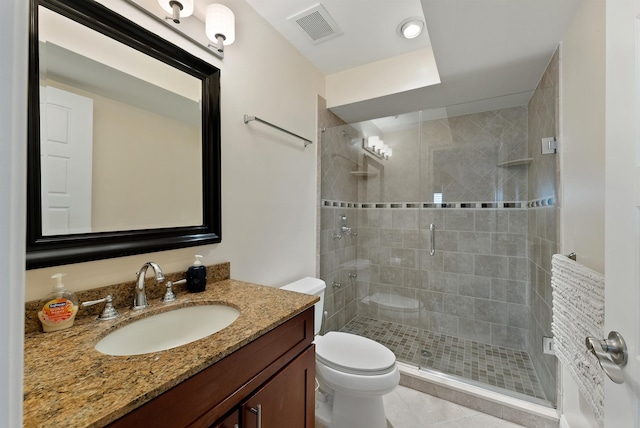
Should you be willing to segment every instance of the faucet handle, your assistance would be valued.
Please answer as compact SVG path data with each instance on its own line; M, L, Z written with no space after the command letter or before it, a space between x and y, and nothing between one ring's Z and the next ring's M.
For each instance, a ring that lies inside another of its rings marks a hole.
M82 302L81 305L82 307L86 307L101 303L106 303L102 312L97 318L99 320L109 320L114 319L120 317L118 312L113 305L112 295L107 295L106 297L101 299L90 301Z
M174 282L170 281L167 281L166 286L167 289L164 295L161 300L165 303L174 302L177 298L172 288L173 285L182 284L186 283L186 279L182 279Z

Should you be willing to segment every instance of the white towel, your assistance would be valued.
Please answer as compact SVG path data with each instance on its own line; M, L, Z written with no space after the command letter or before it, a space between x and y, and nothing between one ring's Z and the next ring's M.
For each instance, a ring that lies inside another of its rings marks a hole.
M581 393L594 412L601 427L604 423L604 372L600 367L596 357L586 349L585 338L589 336L604 338L604 276L562 255L557 254L552 256L552 275L551 279L553 302L552 330L557 357L576 382Z

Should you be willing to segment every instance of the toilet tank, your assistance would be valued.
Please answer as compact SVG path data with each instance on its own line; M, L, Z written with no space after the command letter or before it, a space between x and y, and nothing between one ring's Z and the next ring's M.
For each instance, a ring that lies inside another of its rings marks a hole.
M292 283L282 286L281 289L291 291L307 294L319 296L320 300L314 305L314 335L318 335L321 330L323 316L324 296L326 285L324 281L320 279L311 277L306 277Z

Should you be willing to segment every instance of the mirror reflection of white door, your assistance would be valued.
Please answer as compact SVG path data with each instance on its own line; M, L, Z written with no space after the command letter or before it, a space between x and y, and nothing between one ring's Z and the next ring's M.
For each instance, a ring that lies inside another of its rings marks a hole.
M605 201L605 336L610 330L618 331L626 341L629 353L627 366L623 368L624 382L618 385L605 378L605 428L640 428L640 368L638 344L640 309L640 290L638 273L640 269L640 131L640 83L640 69L638 65L640 58L640 0L607 0L606 5L606 88Z
M91 231L91 200L93 132L93 100L49 86L40 88L41 134L41 148L42 224L44 236L74 233L85 233Z

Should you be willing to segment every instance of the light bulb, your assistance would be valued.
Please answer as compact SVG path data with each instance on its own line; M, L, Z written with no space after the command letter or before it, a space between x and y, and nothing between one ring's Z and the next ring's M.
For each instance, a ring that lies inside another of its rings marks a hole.
M205 31L208 38L220 45L220 39L221 38L224 45L231 45L235 40L235 15L229 8L221 4L212 4L206 7L206 20ZM223 47L219 46L219 50Z
M398 34L407 39L412 39L417 37L421 34L424 29L425 23L421 18L416 17L412 18L409 18L400 23L397 29Z

